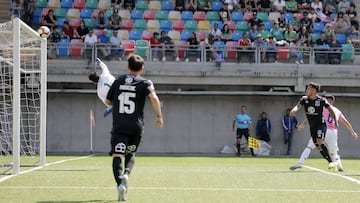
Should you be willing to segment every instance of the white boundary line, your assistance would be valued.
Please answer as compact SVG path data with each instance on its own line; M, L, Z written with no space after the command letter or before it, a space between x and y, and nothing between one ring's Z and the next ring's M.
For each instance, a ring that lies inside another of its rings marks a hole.
M324 190L302 189L270 189L262 188L264 189L258 188L201 188L173 187L131 187L131 190L151 190L180 191L195 191L193 190L202 191L248 191L271 192L310 192L331 193L359 193L359 190ZM3 189L67 189L72 190L76 189L81 190L115 190L115 187L97 187L77 186L0 186L0 190Z
M0 177L0 183L5 181L11 178L15 177L19 175L28 173L34 171L44 168L44 167L39 166L28 170L22 171L18 174L16 176L15 174L2 177L1 179ZM73 161L82 159L87 158L92 156L94 155L86 155L88 156L84 156L70 159L61 160L54 162L49 163L45 165L45 167L66 162L69 161Z
M351 181L360 185L360 180L346 176L342 174L331 172L326 171L319 169L308 166L302 166L305 168L319 172L324 174L329 175L340 177L347 180Z

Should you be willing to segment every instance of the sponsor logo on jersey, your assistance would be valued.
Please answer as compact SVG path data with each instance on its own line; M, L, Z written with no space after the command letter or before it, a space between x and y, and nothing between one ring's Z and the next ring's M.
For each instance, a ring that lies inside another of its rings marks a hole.
M316 100L315 102L315 106L318 106L316 107L320 106L320 100Z

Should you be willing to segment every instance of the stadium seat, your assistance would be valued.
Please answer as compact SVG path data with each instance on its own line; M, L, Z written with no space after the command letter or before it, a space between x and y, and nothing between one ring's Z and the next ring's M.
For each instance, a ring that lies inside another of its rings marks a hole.
M194 20L198 21L196 22L202 21L206 19L206 13L203 11L195 11L194 13L194 17L193 15Z
M213 45L215 47L216 47L221 50L224 50L225 46L225 45L224 41L215 41Z
M60 56L69 56L69 52L70 42L67 38L62 38L60 42L57 43L57 55Z
M198 25L196 21L194 20L189 20L185 22L185 30L188 30L193 32L197 31L198 27Z
M216 22L218 24L218 28L221 30L223 26L223 22L218 20L219 21L211 21L211 28L215 26L214 25Z
M48 1L46 0L37 0L37 3L36 4L38 8L48 8Z
M73 56L81 56L82 54L83 43L82 39L72 39L70 43L70 55Z
M142 39L144 40L148 40L149 41L152 37L154 32L149 30L144 30L142 34Z
M113 9L107 9L105 12L105 17L108 18L113 15Z
M336 34L336 39L342 44L346 44L347 38L346 40L346 35L344 34Z
M168 18L169 12L164 10L159 10L161 11L156 11L156 19L159 20L167 20Z
M146 59L148 54L147 51L148 53L149 42L146 40L137 40L135 44L135 52L136 54L141 56L145 59Z
M122 19L131 19L131 15L129 10L119 10L118 13L119 17L120 15Z
M109 29L107 35L110 39L114 34L114 30L113 29Z
M324 29L324 24L321 22L316 22L313 24L313 28L314 32L321 33Z
M215 21L219 20L219 16L218 12L214 11L208 11L206 15L206 20L211 21Z
M99 8L98 7L98 0L86 0L86 8L95 9Z
M181 20L181 13L178 11L170 11L169 14L168 18L170 19L168 20L176 21Z
M175 45L178 51L178 57L183 58L185 57L185 53L187 45L187 41L184 41L178 40L176 41L175 41ZM171 38L172 39L174 40L175 39Z
M161 9L163 10L172 11L174 8L174 3L171 1L162 1Z
M144 19L147 20L152 20L156 19L156 12L152 10L145 10L144 13Z
M56 17L57 18L65 18L67 14L67 10L64 8L58 8L54 10L54 14Z
M185 29L185 22L182 20L176 20L178 21L174 21L173 24L173 30L175 30L181 32Z
M61 5L60 0L48 0L48 8L52 8L53 9L57 8L61 8Z
M133 20L129 19L125 19L121 21L121 25L122 29L127 30L128 32L132 30L134 28L134 24Z
M88 27L90 29L94 29L95 27L95 20L92 18L85 18L82 20L84 20L86 27Z
M41 18L38 16L34 16L32 19L32 24L35 25L40 25L41 24L40 20L41 22Z
M57 18L57 21L58 25L60 31L61 29L62 28L65 21L68 21L69 23L69 19L65 18L59 18L58 20Z
M254 18L253 13L254 12L245 12L244 15L244 21L248 21Z
M69 9L67 13L67 18L80 18L80 10L78 9Z
M101 29L95 29L93 30L94 34L94 35L98 36L97 37L103 33L103 30Z
M316 43L316 40L320 38L320 33L310 33L311 38L312 42L312 43Z
M180 32L175 30L172 30L168 32L168 36L174 41L175 41L175 42L180 40Z
M236 31L232 33L232 40L237 42L238 40L242 39L243 32L237 31Z
M221 11L219 10L223 8L223 3L220 1L213 1L212 6L212 10L215 11Z
M172 21L168 20L161 20L160 23L160 30L167 32L173 29Z
M293 20L293 13L289 12L286 12L285 15L285 19L287 19L289 21Z
M238 22L237 22L236 26L236 30L239 31L244 32L248 31L249 27L248 29L248 23L245 21L240 21Z
M80 0L75 0L73 3L73 0L61 0L61 8L67 8L65 9L74 8L72 7L76 8L78 7L75 7L75 3L76 3ZM85 6L85 1L83 0L84 4L84 8ZM81 9L83 8L78 8Z
M148 10L149 9L148 6L148 2L146 1L137 1L136 5L136 9L141 10Z
M185 30L182 32L181 32L180 36L180 40L187 41L190 36L191 36L192 32L193 31Z
M39 17L43 16L42 15L42 10L44 9L40 8L36 8L34 12L34 16Z
M232 14L232 20L237 22L238 21L243 21L244 17L242 12L234 11Z
M342 53L341 60L344 61L353 61L354 59L354 46L353 48L352 44L342 44Z
M266 12L258 12L257 14L257 18L263 21L268 21L269 19L268 13Z
M266 30L270 30L273 29L274 25L273 22L269 21L265 21L264 23L263 21L264 27Z
M233 21L225 21L224 24L227 24L230 30L233 32L236 30L236 23Z
M209 31L211 27L210 22L206 20L201 20L203 21L199 21L198 24L198 30L201 31Z
M145 20L137 19L139 20L135 20L134 25L134 29L141 30L142 30L142 31L147 29L147 22Z
M128 40L129 38L129 31L127 30L118 30L118 37L122 40Z
M84 0L74 0L73 3L74 1L73 8L82 9L86 8L86 1ZM62 4L63 2L64 1L70 1L68 0L62 0Z
M79 18L71 18L69 22L70 27L74 30L76 30L80 25L80 23L81 19Z
M131 30L129 34L129 38L132 40L140 40L142 38L142 34L143 30L138 30L135 29Z
M332 13L331 15L332 21L337 17L338 13Z
M101 9L95 9L94 11L93 9L92 18L96 19L98 17L100 10Z
M129 54L134 52L135 48L135 41L133 40L123 40L122 43L125 50L125 55L129 55Z
M41 16L43 17L47 15L49 10L51 9L48 8L44 8L43 7Z
M269 15L269 21L275 22L279 19L277 18L280 18L280 13L278 12L270 12Z
M197 32L196 33L197 39L200 41L204 41L206 38L206 33L208 33L203 31L199 31Z
M83 18L81 19L86 18L92 18L92 16L93 10L91 9L81 9L80 14L80 18Z
M135 20L138 19L143 19L144 11L142 10L132 10L131 13L131 19Z
M98 9L101 9L106 10L111 8L111 1L107 0L99 0L98 5Z
M155 1L150 1L148 7L149 10L154 10L156 11L161 10L161 6L162 6L160 1L153 0Z
M237 50L238 42L236 41L227 41L225 47L226 45L226 52L225 57L228 59L236 59L237 57Z
M189 11L182 11L181 15L181 19L185 21L189 20L193 20L193 12Z
M158 20L149 20L147 23L147 29L153 31L159 31L160 29L160 24Z

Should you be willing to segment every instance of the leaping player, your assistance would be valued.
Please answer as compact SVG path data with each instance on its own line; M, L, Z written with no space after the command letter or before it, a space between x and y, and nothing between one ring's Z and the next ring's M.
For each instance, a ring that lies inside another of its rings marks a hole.
M344 171L341 161L340 157L338 154L338 142L337 144L338 136L338 130L335 126L335 122L329 115L329 111L324 108L323 113L327 127L325 139L325 143L327 144L332 162L329 163L329 169L334 169L340 171ZM325 98L327 99L328 103L332 105L333 110L334 110L337 121L339 121L344 124L356 141L359 137L352 127L351 123L347 120L340 110L333 106L335 101L335 97L331 95L326 95ZM303 151L299 160L298 163L290 167L290 170L294 170L302 167L305 160L310 156L311 150L315 149L315 143L310 139L307 146ZM302 130L307 123L306 119L297 129Z
M105 104L107 108L104 113L104 117L105 117L112 112L112 107L109 105L105 103L108 92L115 79L115 77L110 73L106 64L102 62L99 58L96 58L96 64L100 66L102 70L102 72L99 76L95 71L90 73L89 76L89 80L90 80L96 84L97 84L97 94L100 100Z

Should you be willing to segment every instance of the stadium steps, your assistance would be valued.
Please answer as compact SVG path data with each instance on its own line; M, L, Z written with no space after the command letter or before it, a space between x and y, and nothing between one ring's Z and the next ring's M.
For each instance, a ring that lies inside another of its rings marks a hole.
M9 1L0 1L0 23L6 22L10 20L9 14L10 6Z

